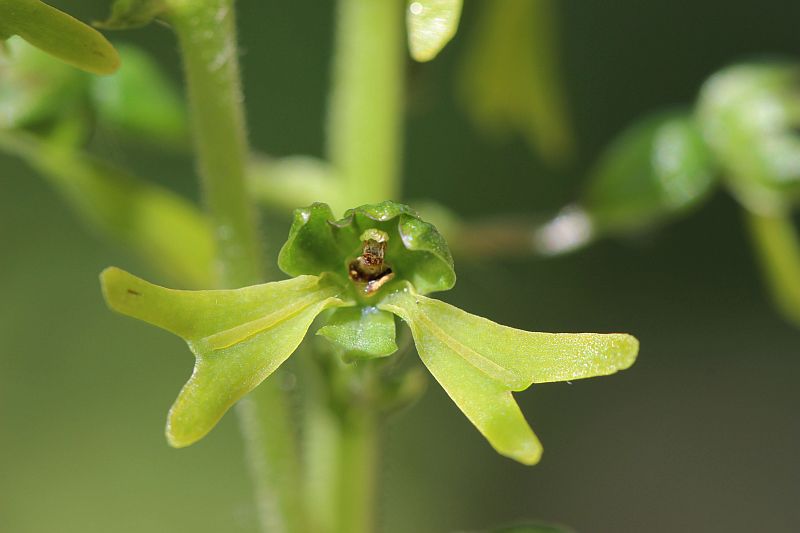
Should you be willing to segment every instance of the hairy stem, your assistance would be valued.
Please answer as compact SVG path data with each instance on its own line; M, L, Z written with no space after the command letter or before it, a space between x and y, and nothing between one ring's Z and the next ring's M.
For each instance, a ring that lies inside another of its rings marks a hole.
M401 111L405 52L403 36L405 0L339 0L338 7L332 89L329 102L328 137L328 157L342 181L344 205L333 206L337 210L372 202L398 199L400 192L399 177L402 123Z
M219 282L228 289L261 281L260 252L253 209L247 197L245 185L245 170L248 153L237 53L234 9L231 0L207 0L187 2L172 0L176 5L171 20L178 36L185 67L197 164L202 183L204 200L213 223L219 248L218 255Z
M248 150L237 50L234 8L232 0L170 0L170 20L177 34L185 67L197 165L201 179L204 199L213 225L218 251L218 287L237 287L254 284L262 280L261 256L255 214L246 193L245 172ZM240 402L238 408L248 461L256 486L262 527L272 533L292 533L304 531L302 505L299 488L299 467L288 401L279 385L280 375L266 381L252 394Z

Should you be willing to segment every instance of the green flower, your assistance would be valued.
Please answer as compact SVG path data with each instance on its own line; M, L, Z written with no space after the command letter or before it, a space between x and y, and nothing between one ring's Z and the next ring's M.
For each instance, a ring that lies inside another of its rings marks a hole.
M404 205L388 202L351 209L338 221L325 203L297 210L289 236L279 255L279 267L294 278L233 290L184 291L161 288L113 267L100 275L105 296L110 308L161 327L184 338L197 359L194 372L169 412L166 437L174 447L189 446L209 432L229 407L266 378L296 350L315 318L330 308L318 333L338 347L347 360L386 357L395 352L395 315L409 325L422 361L463 412L498 452L528 465L538 462L542 448L510 393L524 390L534 383L569 380L610 374L632 365L638 350L638 340L626 334L558 334L529 332L507 327L468 313L424 294L450 289L456 281L450 250L437 230Z

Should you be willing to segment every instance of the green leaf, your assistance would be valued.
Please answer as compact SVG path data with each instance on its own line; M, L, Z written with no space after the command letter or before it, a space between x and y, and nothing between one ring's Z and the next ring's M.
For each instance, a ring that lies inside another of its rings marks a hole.
M8 37L12 35L17 35L38 48L76 67L91 73L104 75L113 73L119 67L120 61L118 54L111 44L96 30L65 13L54 8L38 0L0 0L0 36Z
M115 0L112 6L111 14L107 20L95 23L96 26L106 29L117 30L136 28L144 26L151 22L156 18L166 12L167 6L165 0Z
M378 309L372 306L337 309L326 321L326 325L317 331L317 335L323 336L344 351L345 360L349 361L389 356L399 349L395 342L395 320L392 314Z
M290 275L332 273L346 280L348 273L347 266L360 252L362 244L360 238L365 230L373 228L386 232L389 236L386 258L398 280L408 280L419 293L447 290L456 283L452 257L445 241L434 226L422 220L407 206L391 202L385 202L378 204L369 204L347 211L344 218L335 221L329 206L319 203L306 208L296 210L288 239L280 251L278 264L282 271Z
M638 351L638 340L627 334L561 333L547 333L529 332L500 325L437 300L430 299L408 290L400 290L385 296L378 307L399 315L410 327L421 359L456 404L499 453L529 465L537 463L543 449L510 393L523 390L533 383L564 381L612 374L633 364Z
M159 144L179 145L188 142L188 120L185 106L175 85L159 68L155 61L145 52L133 46L127 45L119 48L124 66L114 75L93 80L91 86L91 93L99 120L113 129Z
M723 175L740 202L750 210L763 213L780 212L800 199L800 136L796 133L800 125L800 100L796 97L800 89L800 64L785 62L769 62L736 65L723 70L710 78L702 87L697 106L697 116L705 138L724 171Z
M684 213L707 199L715 184L715 164L692 116L686 112L666 112L647 117L622 133L606 151L589 179L588 186L580 202L601 232L616 233L628 233L642 230Z
M168 416L166 434L171 446L182 447L192 444L206 435L233 404L263 381L295 351L315 317L325 309L344 304L337 296L342 289L316 276L302 276L288 280L232 290L180 291L156 286L119 269L111 267L100 274L103 293L109 307L118 312L150 323L184 338L196 357L194 371L173 405Z
M462 9L462 0L408 0L406 19L410 52L413 58L418 61L423 62L432 60L456 34Z
M469 114L475 123L489 133L496 135L519 131L550 163L561 163L572 154L574 141L569 121L562 82L559 76L556 10L559 4L554 0L492 0L482 3L483 10L464 56L459 83L460 95Z

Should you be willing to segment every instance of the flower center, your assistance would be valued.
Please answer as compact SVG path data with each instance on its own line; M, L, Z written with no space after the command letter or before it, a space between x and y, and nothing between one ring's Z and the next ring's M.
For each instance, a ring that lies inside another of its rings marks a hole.
M362 254L349 264L349 278L368 296L375 294L384 284L393 279L395 275L391 268L385 261L385 253L389 236L384 232L373 228L365 231L361 236L362 244Z

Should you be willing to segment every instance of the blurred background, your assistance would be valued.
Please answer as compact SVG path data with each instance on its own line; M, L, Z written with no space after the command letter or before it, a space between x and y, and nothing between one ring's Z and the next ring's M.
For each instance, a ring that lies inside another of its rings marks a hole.
M603 241L568 257L456 262L459 284L442 299L498 322L535 331L630 331L642 341L639 359L630 370L602 379L536 386L515 396L546 448L541 464L527 468L497 455L432 380L424 399L387 422L378 518L382 533L465 531L532 518L567 524L584 533L705 531L709 532L795 531L800 519L798 502L800 426L797 419L800 332L778 316L765 289L738 205L723 191L689 216L636 239ZM16 158L0 157L0 528L3 533L187 531L256 531L256 517L235 417L229 414L207 438L186 450L169 449L162 433L166 412L192 368L192 357L179 338L106 311L96 277L109 264L154 277L129 252L95 238L45 182ZM603 147L629 123L650 111L693 102L703 81L721 67L746 57L800 57L800 4L791 1L585 2L558 2L560 68L577 148L570 163L551 166L519 135L496 140L481 133L467 117L457 95L460 63L479 14L479 2L466 2L459 33L434 62L409 65L404 197L434 199L466 217L551 213L574 199ZM238 1L243 72L252 145L272 155L322 154L334 11L332 3L300 0L294 2ZM124 145L111 134L95 141L95 150L188 197L197 197L189 156ZM178 83L181 71L172 33L153 24L140 30L109 34L114 42L133 42L150 51ZM103 0L51 3L86 21L104 18L109 4ZM268 235L285 235L290 219L287 213L270 212ZM282 241L267 242L273 255Z

